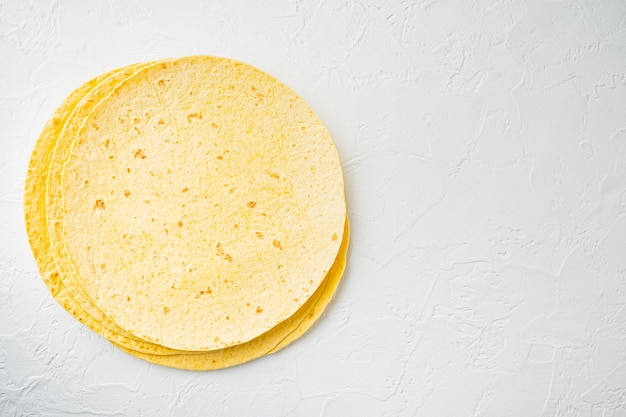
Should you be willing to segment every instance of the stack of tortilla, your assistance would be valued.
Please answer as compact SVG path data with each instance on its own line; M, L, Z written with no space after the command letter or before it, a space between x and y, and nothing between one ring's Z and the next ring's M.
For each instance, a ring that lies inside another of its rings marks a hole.
M232 366L277 351L300 337L320 316L333 294L344 270L349 237L341 166L332 139L320 119L298 95L273 77L245 63L218 57L195 56L127 66L93 79L70 94L44 128L32 155L25 186L25 217L30 243L45 284L58 302L78 320L126 352L154 363L183 369L206 370Z

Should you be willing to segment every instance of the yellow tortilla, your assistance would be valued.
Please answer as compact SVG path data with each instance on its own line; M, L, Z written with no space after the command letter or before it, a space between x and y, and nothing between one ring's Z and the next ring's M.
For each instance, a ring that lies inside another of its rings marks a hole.
M144 340L180 350L214 350L246 342L262 334L295 313L322 282L337 255L346 214L343 192L343 179L338 157L328 131L302 99L274 78L249 65L223 58L189 57L142 68L122 82L89 113L73 143L69 159L55 151L48 181L48 193L62 192L47 201L50 242L60 273L68 275L107 316L128 332ZM61 134L57 147L74 136ZM60 175L53 169L63 167Z
M196 360L190 360L197 352L182 352L146 342L138 338L128 337L126 332L108 321L108 327L101 324L107 322L107 317L102 315L94 305L88 303L89 299L82 299L83 303L87 302L89 310L96 309L95 320L76 300L76 294L68 292L61 282L54 266L47 242L44 196L42 190L45 184L45 174L56 138L62 130L64 119L74 108L83 95L108 76L103 76L86 84L73 93L60 108L48 124L38 142L32 157L26 184L25 199L26 222L32 247L39 264L44 280L53 294L66 309L81 321L125 350L131 350L133 354L161 364L192 369L213 369L243 362L284 346L304 332L317 318L330 298L341 276L345 262L345 252L347 248L348 236L341 233L342 246L332 271L314 294L294 315L280 325L248 343L200 355ZM90 112L89 106L85 106L75 119L80 123L81 117ZM51 179L59 179L58 171L52 169ZM92 110L97 102L97 98L91 97L90 105ZM154 355L171 355L155 360ZM99 94L105 94L109 91L104 87ZM78 293L80 299L81 287L74 288Z

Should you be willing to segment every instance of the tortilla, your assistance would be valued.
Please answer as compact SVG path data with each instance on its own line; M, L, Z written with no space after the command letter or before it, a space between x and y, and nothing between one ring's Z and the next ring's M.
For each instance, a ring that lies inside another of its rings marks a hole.
M32 247L39 264L42 271L42 276L44 276L44 280L49 287L52 293L58 298L65 299L62 303L64 307L82 321L89 325L93 329L111 339L114 344L121 345L122 348L132 350L135 354L140 355L151 352L157 355L166 354L164 355L174 354L178 363L182 363L183 367L189 365L189 361L180 360L181 357L186 357L197 354L197 352L177 352L177 349L168 349L157 344L146 343L139 337L126 336L134 332L128 333L121 328L117 328L113 323L109 322L109 326L103 326L103 323L107 323L108 316L98 314L99 310L95 306L101 305L93 303L92 293L82 300L84 303L77 303L75 298L80 298L81 295L85 287L81 286L81 281L79 281L82 276L78 274L74 274L78 271L73 270L71 265L68 269L67 264L70 264L74 260L70 258L68 263L64 263L68 259L63 257L64 244L67 243L59 239L58 241L53 239L50 243L54 248L54 243L60 243L61 248L60 251L61 255L56 258L60 267L59 270L64 270L62 274L64 278L67 276L71 278L65 281L70 282L70 287L74 286L74 292L68 292L62 284L60 284L60 281L54 267L50 267L50 253L43 254L45 251L45 233L42 233L42 230L45 230L45 218L41 219L41 209L38 210L39 218L37 218L38 214L33 214L33 209L34 211L43 206L41 195L42 193L36 190L41 190L45 175L42 175L42 170L40 169L38 173L36 168L42 165L47 166L45 162L45 156L49 156L51 147L49 139L47 146L40 143L46 135L42 134L42 138L40 138L32 158L28 176L25 197L26 220ZM275 324L283 322L286 316L290 318L290 324L287 326L288 322L285 322L283 327L289 327L289 331L291 335L303 333L315 319L311 320L300 319L296 316L291 315L288 313L284 313L284 311L289 309L282 308L283 312L283 316L279 316L279 319L275 319L276 323L268 326L266 322L258 320L254 323L258 324L259 322L264 323L268 327L264 328L261 326L261 330L256 330L257 334L252 339L270 329L273 329L269 332L262 335L266 340L263 344L265 347L274 344L274 346L281 346L281 343L285 344L285 341L294 336L287 337L280 334L280 327L274 328ZM89 110L89 106L83 106L81 111L71 113L75 115L74 120L69 123L70 129L62 130L61 133L67 131L71 134L62 135L64 134L59 134L59 143L57 146L57 151L65 149L70 149L73 145L72 137L74 137L71 133L76 131L76 125L82 123L83 127L88 126L86 120L101 120L94 116L95 111L93 109L95 104L96 111L100 105L92 97L92 101L86 100L91 103L91 111ZM55 159L51 165L51 171L49 189L49 198L50 206L57 207L53 205L60 200L53 198L59 194L54 191L60 189L62 185L64 191L66 188L66 183L63 176L64 171L58 169L59 166L63 167L63 164L69 164L72 162L72 158L68 161L64 161L60 155L64 155L64 151L58 152L55 151ZM75 99L80 98L81 94L85 94L86 89L87 90L95 84L97 85L99 81L107 78L102 76L99 80L95 80L87 84L80 89L73 93L59 110L53 119L43 131L55 132L59 131L63 125L59 122L63 119L62 115L68 113L68 109L76 106ZM200 67L203 65L197 65L204 63L204 64L211 63L212 66L216 61L220 63L226 63L226 66L232 65L231 69L235 67L239 67L244 66L244 69L256 71L261 74L261 81L268 81L263 77L268 77L271 81L273 79L265 74L255 69L233 61L216 58L200 57L193 58L188 58L181 60L171 62L171 68L181 64L188 64L186 70L195 65ZM241 363L241 362L249 359L240 359L244 357L254 358L261 355L262 353L257 353L263 351L251 346L259 346L259 340L253 340L254 344L250 346L240 345L236 347L241 346L241 352L247 352L242 357L242 353L237 353L237 348L232 352L227 354L218 352L214 352L223 356L225 355L231 358L227 363ZM313 120L312 124L308 125L301 123L295 127L298 127L303 132L309 129L315 130L321 126L322 134L322 139L320 142L324 143L324 140L329 139L327 133L318 120L306 105L302 106L303 102L295 95L296 100L293 100L290 104L296 104L297 109L301 111L303 109L310 111L308 120L305 116L304 120L305 122ZM261 101L254 104L261 104L261 108L265 108L265 112L269 107L264 107L262 102L266 100L271 102L274 107L281 98L289 97L293 97L293 93L281 84L274 81L274 84L270 83L274 90L269 89L268 92L274 92L278 99L272 95L273 100L267 100L264 96L259 100ZM309 317L310 315L308 311L320 311L324 308L321 305L321 309L316 306L311 310L307 310L308 307L304 308L304 302L308 303L307 306L314 304L316 297L308 298L308 293L318 287L312 284L310 288L305 287L300 289L304 291L299 294L304 294L303 301L300 306L296 311L303 317ZM331 261L336 259L340 261L343 256L343 262L345 265L345 253L347 242L347 235L343 236L343 232L339 231L341 233L333 232L330 241L336 242L341 235L342 239L342 247L343 255L336 256L337 254L333 249L329 250L332 256ZM65 211L62 212L62 216L58 217L50 216L51 211L56 214L58 213L49 209L49 216L54 221L49 224L57 227L51 227L50 230L52 236L57 235L59 231L64 232L67 239L67 231L62 227L58 226L62 224L64 226L58 219L64 220L71 217L67 216ZM324 281L324 286L320 287L320 291L316 292L315 294L326 291L326 297L328 300L334 291L335 283L330 290L326 290L329 286L328 282L332 281L333 278L337 283L341 276L341 272L333 274L328 274L329 277ZM216 367L221 367L220 362L215 360L215 356L210 359L202 359L198 361L204 360L204 365L192 365L197 369L210 369ZM122 88L113 89L112 92L106 88L101 88L99 93L95 95L99 98L98 94L104 94L109 93L110 95L102 100L104 102L113 95L124 95L118 91ZM257 195L263 196L263 192L271 195L272 190L267 190L267 185L264 183L260 190L258 188L248 187L247 191L257 192ZM81 309L85 303L92 308L98 310L95 315L97 319L95 319L83 309ZM227 256L231 255L222 250L216 245L216 255L228 261ZM279 179L274 177L281 175L273 171L268 171L266 168L265 174L271 178L278 180ZM269 217L269 219L274 221L282 219L284 220L284 217L266 214L261 217ZM283 243L279 242L276 245L276 240L273 240L272 246L282 252L283 248ZM90 166L93 162L94 154L86 151L87 158L86 158ZM265 123L265 126L261 126L266 128L269 120L273 118L261 117L261 124ZM327 154L327 160L332 160L333 155L335 159L337 154L333 154L334 148L330 141L331 157L329 159ZM343 205L343 184L340 180L341 187L339 187L341 192L341 202ZM48 139L52 138L52 144L54 141L55 133L47 134ZM191 117L191 119L196 118L202 118L202 113L195 113L195 116ZM137 86L136 82L128 84L132 84L130 88L133 92ZM260 287L266 292L261 291L261 295L265 295L267 291L266 285ZM261 132L265 133L267 132L263 128L254 130L255 133ZM242 225L243 223L246 230L250 231L250 224L245 224L242 220ZM167 69L169 65L160 65L157 69ZM138 75L134 75L121 83L124 84ZM119 82L119 78L109 84L109 88L117 82ZM256 314L259 314L263 311L259 311L260 307L259 305L255 310ZM138 156L139 159L144 159L145 154L140 153ZM188 122L191 123L189 119L194 113L187 113ZM283 241L286 247L291 241L287 239ZM295 288L292 283L292 287L287 289L286 293L288 294L294 290L290 291L288 290ZM254 335L256 333L247 329L249 332L247 337L251 337L250 334ZM242 341L238 340L232 342L232 345L236 345ZM254 159L250 165L258 167L259 163L255 165ZM97 200L94 209L101 209L98 205ZM240 286L234 285L235 289L241 291ZM221 341L218 346L221 346L228 344ZM297 189L298 184L296 184L296 192L300 191L300 195L302 195L302 191ZM258 198L261 202L261 204L265 204L263 198ZM323 279L326 274L326 270L321 270L324 274L321 279ZM252 209L256 204L252 207L248 204L246 204L248 209ZM275 340L283 340L283 342L276 344ZM312 156L305 153L304 160L307 160L307 156ZM287 176L294 173L291 171L287 171ZM273 202L269 202L266 206L271 207ZM252 221L252 225L257 225L260 223ZM256 177L252 176L248 179L256 180ZM81 232L84 230L79 228L74 230ZM263 116L263 111L256 113L257 117L260 113ZM113 192L119 188L111 187ZM175 121L181 121L180 116L178 119L174 118ZM314 165L309 165L308 168L317 167ZM146 68L157 68L153 66L143 67ZM274 120L282 120L279 116ZM80 133L77 137L79 139L79 144L80 146ZM332 214L337 213L330 210L328 211ZM257 82L256 89L261 85ZM319 136L320 132L318 131L314 133ZM86 118L85 116L86 112L90 114ZM80 161L80 158L74 158L74 160ZM328 187L321 187L325 190L328 190ZM319 223L313 223L316 228ZM263 239L256 233L255 233L259 239ZM276 161L270 158L270 162L274 162ZM314 189L308 184L306 185L311 189ZM33 220L34 218L34 223L39 225L33 226ZM63 180L62 181L59 186L59 179ZM82 234L77 232L74 236ZM125 78L129 73L124 73ZM65 198L65 193L60 196ZM141 73L141 69L139 69L137 73ZM289 94L283 94L286 90ZM300 146L301 142L295 142ZM268 164L262 164L264 168ZM293 183L290 191L293 191ZM69 191L71 192L72 188L68 187ZM43 220L43 228L40 226ZM91 225L91 223L87 221L87 225ZM289 253L297 253L297 251L293 251ZM271 339L273 340L268 343L267 340ZM207 349L206 345L201 348ZM339 171L339 176L341 179L340 169ZM213 322L219 322L218 320L213 320ZM68 208L67 204L63 208ZM329 207L321 205L327 209ZM345 216L345 211L344 211L342 216ZM298 322L298 326L293 325ZM241 358L239 359L232 359L237 357ZM155 363L159 361L151 360ZM210 361L211 365L207 366L207 365ZM97 301L101 298L96 297ZM345 206L339 210L345 209ZM284 296L286 294L282 293L280 294ZM192 131L194 129L186 129ZM263 162L267 162L267 160L263 160ZM238 168L242 168L240 164ZM310 194L306 196L310 198ZM333 218L331 214L329 218ZM214 256L212 260L216 260ZM204 290L200 290L201 294ZM147 340L151 340L150 336ZM78 132L83 132L84 129ZM106 175L101 178L106 178ZM343 265L340 269L343 270ZM267 351L266 347L264 351L263 352ZM212 124L216 122L213 120ZM60 170L61 175L58 174ZM54 185L56 182L56 189ZM342 217L342 224L344 218ZM285 231L283 230L278 229L283 232ZM158 336L156 340L158 343ZM211 347L214 348L215 344ZM219 92L223 94L223 91ZM300 103L296 102L300 100ZM291 126L292 130L294 126ZM75 157L74 153L72 157ZM320 162L319 158L317 162ZM253 172L252 170L247 172ZM271 230L270 228L265 230ZM294 230L288 230L292 232ZM293 302L297 304L297 301ZM295 326L296 330L293 330ZM206 337L206 334L202 335ZM134 350L138 348L138 351ZM78 92L79 90L83 93ZM218 160L222 159L216 158ZM322 157L322 162L324 161ZM75 295L78 294L78 297ZM267 116L266 112L265 116ZM279 208L280 204L278 204ZM290 257L286 257L285 259ZM338 160L337 165L338 167ZM71 300L73 301L66 301Z
M47 202L50 242L59 270L77 283L104 313L126 331L142 339L180 350L214 350L242 343L262 334L293 314L320 285L338 253L345 217L343 182L338 156L327 130L305 102L277 80L251 66L227 59L206 57L189 57L142 68L125 80L94 108L77 134L69 159L56 152L50 167L63 166L62 175L49 174L49 191L61 190L61 198L49 198ZM62 187L50 186L61 177ZM57 148L67 138L61 134Z
M89 91L112 72L87 83L71 94L55 113L46 126L36 145L31 158L25 189L25 216L28 235L44 281L57 301L78 320L97 333L110 340L113 345L137 357L161 365L185 369L200 370L218 369L239 364L279 350L295 340L307 331L319 317L330 300L341 278L345 265L349 238L347 218L341 247L337 258L326 279L314 294L294 315L266 333L247 343L220 350L209 352L193 352L173 350L122 335L112 331L86 312L96 307L89 304L85 310L75 299L63 284L56 270L49 248L47 229L45 223L45 182L56 139L64 126L68 116Z

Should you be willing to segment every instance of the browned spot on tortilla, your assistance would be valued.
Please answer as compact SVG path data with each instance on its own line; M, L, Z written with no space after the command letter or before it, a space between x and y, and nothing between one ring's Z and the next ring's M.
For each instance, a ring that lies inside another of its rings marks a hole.
M263 233L258 231L257 230L256 235L258 238L263 238Z
M332 241L336 241L338 238L338 237L337 233L333 233L332 238L331 236Z
M129 197L131 193L129 190L124 190L124 195L125 197Z
M248 209L249 208L253 208L255 207L257 203L253 201L249 201L247 204Z
M144 159L147 157L142 149L137 149L134 154L135 159L136 158Z
M200 297L201 295L206 294L212 294L212 289L209 287L206 288L208 289L199 291L199 292L195 297L196 299Z
M187 117L188 122L191 123L193 119L202 119L202 113L190 113L192 114L188 114Z
M223 247L222 247L221 243L217 243L216 248L216 254L226 260L230 262L234 261L233 260L232 256L224 251ZM225 278L224 282L226 283L227 281Z
M105 204L103 200L99 199L97 200L96 200L94 208L97 209L105 209Z
M164 306L163 308L164 314L168 314L170 311L170 309L168 307Z
M280 249L281 250L283 249L280 241L278 240L273 240L273 243L272 241L273 246Z
M261 307L257 306L256 309L256 313L261 313L263 310Z

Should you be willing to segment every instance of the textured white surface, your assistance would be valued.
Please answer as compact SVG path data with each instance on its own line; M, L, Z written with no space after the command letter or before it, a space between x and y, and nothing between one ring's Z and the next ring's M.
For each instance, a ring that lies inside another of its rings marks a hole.
M0 415L5 416L288 416L626 416L626 4L620 0L382 1L167 2L163 1L0 1ZM56 304L40 280L27 242L22 219L22 188L29 154L47 117L73 88L95 75L135 62L191 54L221 55L243 60L270 72L302 95L324 120L333 135L344 166L353 237L346 277L324 318L300 340L278 353L235 368L205 373L184 372L148 364L119 351L75 321Z

